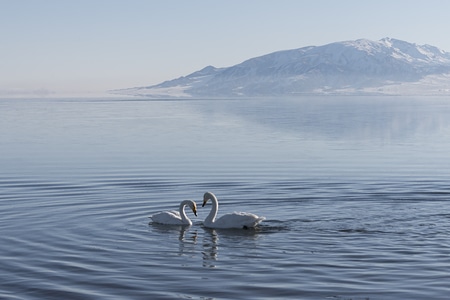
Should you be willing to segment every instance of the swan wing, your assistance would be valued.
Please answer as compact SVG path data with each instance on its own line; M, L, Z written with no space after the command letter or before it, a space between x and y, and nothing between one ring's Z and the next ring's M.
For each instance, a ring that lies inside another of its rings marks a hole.
M174 225L181 225L183 224L179 212L175 211L164 211L166 212L161 212L154 214L149 218L151 218L153 222L161 224Z
M266 218L260 217L256 215L251 213L241 212L235 212L226 214L215 220L213 224L214 228L250 228L254 227Z

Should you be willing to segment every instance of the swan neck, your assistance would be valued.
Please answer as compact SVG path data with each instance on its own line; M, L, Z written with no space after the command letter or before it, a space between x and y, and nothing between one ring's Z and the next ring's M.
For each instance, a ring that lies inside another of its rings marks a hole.
M181 218L183 222L189 222L185 212L185 206L189 204L188 203L187 201L182 201L180 204L179 209L179 213Z
M211 196L210 199L212 203L212 207L210 212L207 218L206 217L206 222L212 223L214 222L217 215L218 209L218 201L214 194L209 195Z

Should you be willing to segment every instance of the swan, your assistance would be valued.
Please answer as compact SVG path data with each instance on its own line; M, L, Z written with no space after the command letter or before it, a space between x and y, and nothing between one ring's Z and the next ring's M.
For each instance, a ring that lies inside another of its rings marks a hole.
M261 221L265 220L265 217L260 217L256 215L251 213L241 212L228 213L217 219L215 219L218 211L218 200L214 194L210 192L207 192L204 194L202 207L204 207L208 200L212 200L212 206L211 210L209 214L204 221L204 226L210 228L236 228L245 229L252 228L259 224Z
M170 225L192 225L192 221L187 217L184 210L185 206L189 206L192 210L195 216L197 216L197 207L194 201L190 200L185 200L180 203L179 207L179 211L166 211L157 213L150 216L153 222L161 224Z

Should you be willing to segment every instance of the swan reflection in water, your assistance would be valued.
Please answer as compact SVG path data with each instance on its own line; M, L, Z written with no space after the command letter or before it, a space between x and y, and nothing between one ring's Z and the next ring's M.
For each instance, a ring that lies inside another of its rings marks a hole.
M198 234L197 230L190 230L192 231L186 230L190 227L187 228L185 227L180 230L179 239L178 237L179 243L179 249L178 256L187 255L190 257L195 257L196 253L196 249Z
M203 262L202 265L206 268L216 268L219 257L219 247L223 256L225 256L229 253L235 255L240 250L235 250L238 248L245 252L250 249L254 249L258 247L258 241L260 230L259 228L254 228L246 230L238 229L215 229L203 227L204 233L202 245L203 246L202 253ZM219 245L223 245L220 248Z
M191 264L199 259L200 254L203 268L217 268L219 259L219 248L221 251L222 259L228 259L227 257L240 253L245 256L249 251L258 247L257 241L263 232L262 228L253 228L245 230L239 229L214 229L201 226L201 230L195 227L197 224L193 226L183 226L173 225L169 226L161 224L151 223L152 227L155 232L161 239L163 236L167 247L174 249L174 242L178 240L178 251L173 253L179 256L187 256L191 258L188 263L183 259L183 265L187 263ZM198 243L199 239L201 239L202 243ZM169 253L167 250L165 253Z
M174 225L168 226L163 224L153 223L151 224L155 231L163 236L169 237L177 237L178 241L178 256L187 255L190 257L194 257L196 253L196 247L198 236L197 229L194 229L190 226ZM169 238L170 241L173 238Z
M203 247L202 255L203 261L203 267L210 268L214 268L216 267L216 263L218 256L218 244L219 238L217 233L215 229L204 228Z

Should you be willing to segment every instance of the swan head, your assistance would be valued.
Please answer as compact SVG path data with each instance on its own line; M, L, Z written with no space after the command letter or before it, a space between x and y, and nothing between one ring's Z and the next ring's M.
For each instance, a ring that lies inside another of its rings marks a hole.
M204 207L206 205L207 201L213 199L215 197L213 193L209 192L206 192L203 197L203 202L202 207Z
M189 206L193 212L196 217L197 215L197 207L195 203L196 202L192 202Z

